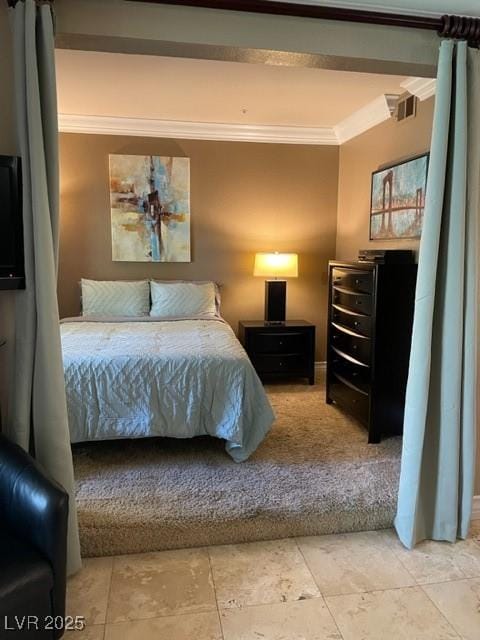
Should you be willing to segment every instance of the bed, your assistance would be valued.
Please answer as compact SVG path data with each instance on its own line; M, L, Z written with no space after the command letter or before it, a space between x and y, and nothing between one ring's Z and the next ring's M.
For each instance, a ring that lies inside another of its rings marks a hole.
M81 317L62 320L61 334L71 442L127 438L162 437L185 438L208 435L225 440L227 453L237 462L245 461L264 439L274 421L274 415L263 387L243 348L226 322L221 317L158 320L150 317Z

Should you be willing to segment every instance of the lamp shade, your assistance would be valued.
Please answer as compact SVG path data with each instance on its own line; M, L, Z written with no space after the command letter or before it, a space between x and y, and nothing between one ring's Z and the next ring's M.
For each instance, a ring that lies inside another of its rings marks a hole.
M254 276L282 278L298 277L298 255L295 253L279 253L256 253L255 257Z

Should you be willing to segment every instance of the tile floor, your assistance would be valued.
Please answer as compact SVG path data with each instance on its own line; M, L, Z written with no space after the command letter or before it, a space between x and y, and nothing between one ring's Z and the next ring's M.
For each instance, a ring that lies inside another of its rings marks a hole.
M67 614L86 616L86 630L67 632L67 640L452 640L480 640L480 521L475 521L470 538L454 544L426 542L410 552L404 549L390 530L303 538L107 558L85 559L83 570L68 582Z

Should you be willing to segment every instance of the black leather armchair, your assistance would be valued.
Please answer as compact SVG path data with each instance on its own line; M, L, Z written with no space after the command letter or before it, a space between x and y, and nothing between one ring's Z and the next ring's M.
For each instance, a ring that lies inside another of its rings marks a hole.
M66 575L66 550L68 507L68 495L62 487L46 476L37 463L19 447L0 435L0 638L53 639L63 636L61 620L65 617Z

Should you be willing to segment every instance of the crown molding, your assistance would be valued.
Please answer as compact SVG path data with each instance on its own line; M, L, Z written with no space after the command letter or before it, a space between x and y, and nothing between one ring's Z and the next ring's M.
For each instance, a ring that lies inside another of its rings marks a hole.
M194 122L102 116L59 114L59 128L60 132L150 137L223 141L234 141L287 144L330 145L339 145L339 143L333 127L309 127L274 125L227 124L219 123Z
M338 124L334 128L338 141L340 145L389 119L393 113L397 102L398 96L393 94L385 94L380 96L352 114Z
M416 96L421 102L435 95L436 89L436 79L426 78L418 78L412 77L401 83L402 88L403 88L411 94Z
M389 119L394 112L398 98L397 94L384 94L364 106L333 127L312 127L277 125L231 124L221 123L197 122L106 116L59 114L59 131L69 133L150 137L205 140L289 144L322 145L340 145ZM412 78L401 85L405 88L410 81L410 87L416 87L425 96L427 89L427 80ZM432 90L430 79L428 91ZM417 83L419 79L424 84Z

